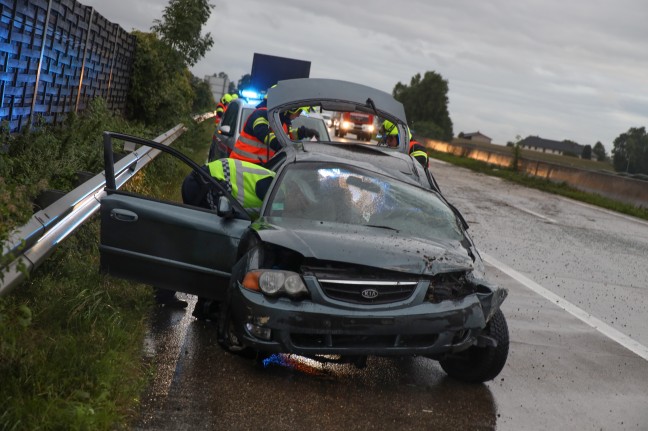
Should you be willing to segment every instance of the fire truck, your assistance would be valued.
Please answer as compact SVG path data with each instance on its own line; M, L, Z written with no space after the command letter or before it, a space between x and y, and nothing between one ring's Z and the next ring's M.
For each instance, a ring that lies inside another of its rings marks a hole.
M335 136L343 137L348 133L355 134L358 140L363 140L370 141L375 130L374 121L374 115L361 112L337 112L334 117L333 124Z

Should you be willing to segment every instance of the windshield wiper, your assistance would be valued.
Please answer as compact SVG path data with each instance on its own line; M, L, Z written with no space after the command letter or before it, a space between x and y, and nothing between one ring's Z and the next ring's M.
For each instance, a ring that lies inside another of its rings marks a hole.
M370 98L368 98L366 102L366 104L370 106L372 109L375 115L379 115L375 105L372 99Z

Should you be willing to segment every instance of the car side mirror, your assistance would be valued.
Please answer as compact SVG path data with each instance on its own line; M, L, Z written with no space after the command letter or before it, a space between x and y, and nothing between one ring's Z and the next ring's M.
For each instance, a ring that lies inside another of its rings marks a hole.
M219 133L224 134L222 135L232 136L231 127L230 125L222 125L219 130Z
M217 207L217 215L224 218L228 219L234 217L234 209L229 199L224 196L220 196L218 200Z

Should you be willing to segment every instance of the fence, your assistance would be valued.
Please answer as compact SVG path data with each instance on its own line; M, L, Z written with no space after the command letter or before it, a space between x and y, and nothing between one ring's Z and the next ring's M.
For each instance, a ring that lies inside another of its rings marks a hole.
M0 0L0 120L8 123L9 132L16 132L36 122L38 117L49 123L62 121L69 113L83 111L89 102L96 97L104 98L112 110L120 111L124 109L129 83L130 71L135 49L135 38L119 26L108 21L91 7L85 6L73 0Z
M648 183L642 180L623 177L607 172L590 171L573 167L567 167L548 162L529 159L522 156L518 162L518 169L526 174L559 183L565 183L581 191L600 195L616 201L626 203L641 208L648 208ZM426 147L433 150L470 158L494 165L505 167L511 166L513 159L512 153L507 149L503 152L497 152L467 144L455 143L450 144L445 142L426 139L424 142Z

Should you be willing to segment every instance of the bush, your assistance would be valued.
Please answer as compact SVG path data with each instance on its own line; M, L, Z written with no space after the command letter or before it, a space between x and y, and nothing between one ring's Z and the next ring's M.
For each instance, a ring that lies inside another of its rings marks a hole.
M121 117L112 113L103 99L96 99L90 103L85 112L79 115L72 114L60 125L48 125L30 132L26 130L12 135L3 130L4 151L0 153L0 241L4 241L11 230L27 221L34 212L33 200L45 189L57 189L67 192L72 190L77 184L78 173L82 171L96 173L103 171L103 131L110 130L150 137L153 133L139 126L131 126Z
M130 87L127 102L126 114L129 119L149 124L156 124L168 129L190 115L194 100L194 91L191 85L191 74L185 66L181 56L169 46L159 40L154 33L133 32L137 39L137 54L135 58L131 75Z
M414 125L416 128L416 135L424 137L429 139L438 140L448 141L452 138L449 139L446 131L433 122L429 121L417 121Z

